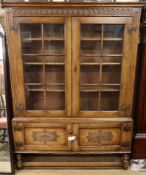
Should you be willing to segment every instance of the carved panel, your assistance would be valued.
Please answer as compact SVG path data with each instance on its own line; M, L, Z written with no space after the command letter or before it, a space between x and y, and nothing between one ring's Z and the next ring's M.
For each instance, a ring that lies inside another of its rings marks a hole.
M58 136L56 132L57 131L47 131L47 129L43 129L42 131L33 131L32 137L33 139L33 141L37 141L42 142L45 144L47 144L48 141L57 141Z
M89 142L97 142L98 144L102 144L106 141L112 141L113 135L111 131L107 132L102 132L104 131L100 130L96 132L88 132L88 137L87 135L88 141Z
M40 9L30 8L14 8L12 11L12 15L15 16L57 16L55 15L60 16L133 16L135 12L135 9L133 8L129 8L123 7L125 8L115 7L95 7L91 8L87 7L87 8L52 8L49 9L45 8Z

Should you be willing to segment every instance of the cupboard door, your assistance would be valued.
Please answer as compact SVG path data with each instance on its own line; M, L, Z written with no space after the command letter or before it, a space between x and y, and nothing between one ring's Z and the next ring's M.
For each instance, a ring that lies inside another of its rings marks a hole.
M71 45L70 43L71 27L70 19L62 17L44 17L36 18L26 17L24 18L15 18L17 27L18 25L18 30L14 32L15 37L15 41L18 46L16 59L19 66L16 67L18 76L18 80L17 84L18 88L18 98L16 106L19 106L14 110L17 115L31 116L58 117L70 116L71 114L71 54ZM16 77L13 75L13 79Z
M67 138L70 137L71 124L51 123L35 123L33 122L29 123L13 122L13 133L15 150L16 152L19 151L35 152L40 151L65 151L71 150L71 142L67 140L69 139Z
M99 121L98 123L91 123L75 124L74 127L74 134L76 137L76 139L74 143L74 151L93 151L93 153L95 153L94 151L119 151L130 151L131 144L132 124L131 122L115 122L111 121L103 122Z
M136 59L137 42L138 38L138 31L133 31L129 29L135 24L130 17L89 17L81 17L79 18L73 18L73 23L72 27L73 33L73 96L73 117L121 117L130 117L132 110L132 105L134 82Z

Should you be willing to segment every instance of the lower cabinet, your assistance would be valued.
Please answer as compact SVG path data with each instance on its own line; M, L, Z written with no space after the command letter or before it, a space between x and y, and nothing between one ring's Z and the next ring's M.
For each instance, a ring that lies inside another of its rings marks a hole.
M97 167L122 167L127 170L129 163L129 155L131 148L131 137L133 124L131 119L105 119L64 119L65 120L59 119L23 119L17 119L15 118L12 122L15 151L17 160L17 168L36 166L49 166L53 167L64 166L75 167L79 166L82 167L86 166ZM44 155L41 157L42 153Z
M97 152L113 151L111 152L118 151L129 151L131 146L131 142L132 124L131 122L107 122L102 121L98 122L78 123L77 122L71 123L66 122L62 123L51 123L29 122L13 121L13 130L15 149L16 151L39 152L47 151L51 153L53 151L78 152L82 152L91 153L93 150L93 153Z

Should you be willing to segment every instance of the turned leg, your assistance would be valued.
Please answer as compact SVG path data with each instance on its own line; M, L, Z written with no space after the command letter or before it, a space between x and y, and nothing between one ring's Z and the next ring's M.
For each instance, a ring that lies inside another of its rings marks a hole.
M123 169L126 170L128 169L129 165L129 155L128 154L124 154L123 159Z
M20 170L23 168L22 165L22 155L21 154L17 154L16 156L17 162L17 169Z

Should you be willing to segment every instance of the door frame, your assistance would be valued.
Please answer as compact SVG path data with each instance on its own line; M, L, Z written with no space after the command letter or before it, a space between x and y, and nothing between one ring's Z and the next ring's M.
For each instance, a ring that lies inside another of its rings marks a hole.
M134 85L136 61L137 46L138 40L138 25L135 31L130 31L129 28L134 26L137 24L137 20L136 20L132 17L75 17L73 18L72 19L72 31L73 35L72 39L73 57L72 56L73 62L72 66L73 74L73 83L72 98L73 104L72 109L73 113L73 117L126 117L130 117L132 114L132 103L133 99ZM123 57L121 75L120 95L119 100L119 110L117 111L85 111L79 111L79 104L80 100L79 93L79 88L80 66L80 61L79 63L80 57L80 24L124 24L125 26L124 32L123 51ZM128 51L132 49L136 49L132 52ZM132 41L134 40L135 42Z
M15 65L12 65L13 69L12 76L12 83L14 83L14 85L15 89L13 89L13 93L18 95L15 96L13 108L14 108L14 112L15 116L36 117L42 116L43 117L70 117L71 115L71 64L71 19L67 17L24 17L18 18L20 17L14 17L13 20L14 26L17 26L17 30L14 31L14 41L15 45L17 45L15 52L15 59L13 63L10 64L14 64L15 61ZM65 106L65 110L36 110L26 110L26 101L25 96L24 81L23 62L21 54L21 32L20 25L23 24L37 24L35 23L56 24L65 24L65 32L64 36L65 46ZM19 107L20 105L20 108L16 108ZM15 68L15 73L14 71Z

